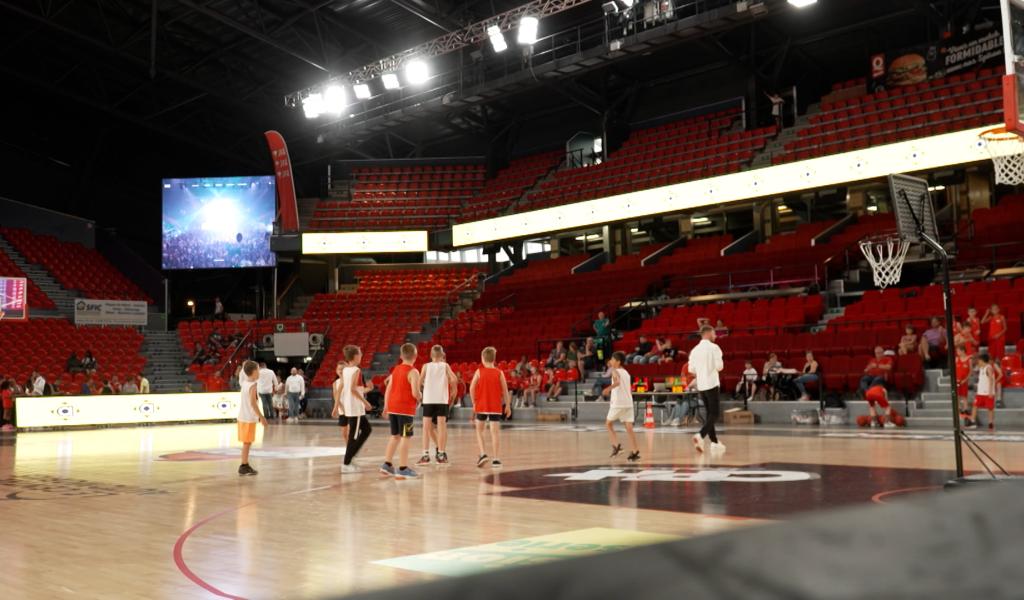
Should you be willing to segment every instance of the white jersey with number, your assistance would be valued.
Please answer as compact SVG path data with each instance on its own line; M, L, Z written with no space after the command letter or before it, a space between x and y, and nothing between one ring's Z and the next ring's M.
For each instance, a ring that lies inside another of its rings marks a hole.
M633 401L631 391L631 378L629 373L623 368L614 369L618 376L618 385L613 388L610 393L610 406L613 408L620 408L633 407Z
M448 404L449 400L448 364L444 362L431 362L423 365L422 369L423 381L423 404Z
M979 370L979 374L977 386L976 394L980 396L994 396L994 388L993 384L994 380L994 372L991 365L986 365Z

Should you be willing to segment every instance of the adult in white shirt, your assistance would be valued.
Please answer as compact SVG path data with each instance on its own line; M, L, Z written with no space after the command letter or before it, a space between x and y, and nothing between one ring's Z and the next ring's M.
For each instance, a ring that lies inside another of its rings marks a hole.
M274 389L279 385L279 381L275 372L269 369L265 362L260 362L256 387L257 393L261 401L264 415L271 415L275 414L273 406L273 397Z
M719 373L724 367L721 348L715 342L717 336L713 326L705 324L700 329L701 340L689 354L689 371L695 376L696 386L706 409L705 423L699 433L692 436L696 451L703 453L706 437L711 443L711 450L716 453L723 453L726 445L719 443L715 425L719 415L720 407L719 403L720 383Z
M32 390L31 395L40 396L44 395L46 383L45 379L42 375L37 372L33 372L32 377Z
M298 368L292 368L289 376L285 382L286 391L288 402L289 417L288 422L298 422L298 417L301 413L300 403L301 399L305 397L306 390L304 377L300 374Z

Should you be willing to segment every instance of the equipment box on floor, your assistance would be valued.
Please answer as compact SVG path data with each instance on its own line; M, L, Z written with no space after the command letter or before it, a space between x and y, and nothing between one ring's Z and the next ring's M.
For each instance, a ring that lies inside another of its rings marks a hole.
M755 423L755 416L750 410L733 409L725 412L724 415L724 423L727 425L751 425Z

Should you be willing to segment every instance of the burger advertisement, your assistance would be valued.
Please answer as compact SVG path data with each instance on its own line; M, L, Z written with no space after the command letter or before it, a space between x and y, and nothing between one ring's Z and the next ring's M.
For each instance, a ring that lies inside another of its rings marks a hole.
M959 36L934 44L918 46L894 52L874 54L871 58L871 76L869 80L872 90L913 85L930 79L942 77L975 68L982 65L1000 63L1003 53L1002 32L992 31Z

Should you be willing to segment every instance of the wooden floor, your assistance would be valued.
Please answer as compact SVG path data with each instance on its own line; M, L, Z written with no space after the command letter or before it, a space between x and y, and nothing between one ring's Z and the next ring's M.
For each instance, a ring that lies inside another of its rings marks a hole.
M453 429L449 449L452 465L423 467L421 480L399 482L382 478L376 473L387 437L379 425L357 461L365 470L357 475L339 474L341 440L335 427L325 424L272 425L256 442L264 455L253 457L258 477L238 478L234 424L30 433L0 437L0 552L3 598L214 598L306 598L411 583L441 576L375 562L387 559L591 528L696 536L852 503L893 501L912 493L927 493L941 485L952 467L952 446L941 434L838 429L833 432L755 428L725 431L726 455L714 461L697 457L684 430L666 429L640 432L642 463L634 468L621 459L609 459L607 437L601 427L560 425L506 428L502 471L475 468L475 442L470 428ZM1024 436L1006 434L983 445L1009 469L1024 470ZM418 425L413 448L421 448Z

